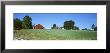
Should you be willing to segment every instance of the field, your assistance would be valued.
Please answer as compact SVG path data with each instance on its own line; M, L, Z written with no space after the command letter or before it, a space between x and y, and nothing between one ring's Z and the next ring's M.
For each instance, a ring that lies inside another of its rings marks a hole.
M15 41L16 39L19 40L97 40L97 32L95 31L88 31L84 30L86 31L82 30L65 30L51 29L40 29L42 30L34 29L24 29L20 30L14 30L14 36L13 37Z

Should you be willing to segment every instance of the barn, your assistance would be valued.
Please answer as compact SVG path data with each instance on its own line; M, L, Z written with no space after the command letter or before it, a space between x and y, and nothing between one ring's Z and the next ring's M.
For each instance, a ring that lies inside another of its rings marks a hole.
M35 26L34 24L33 29L44 29L44 27L40 24L36 25Z

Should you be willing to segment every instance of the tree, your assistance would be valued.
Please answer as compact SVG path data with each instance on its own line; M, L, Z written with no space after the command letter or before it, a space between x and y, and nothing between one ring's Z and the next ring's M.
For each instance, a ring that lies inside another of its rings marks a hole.
M73 30L79 30L79 28L80 27L74 26Z
M53 24L53 28L52 26L51 29L57 29L59 28L55 25L57 24Z
M30 18L27 14L23 19L23 24L22 25L24 29L32 29L32 21L31 16Z
M94 29L94 31L97 31L97 25Z
M74 28L74 26L75 22L71 20L69 21L65 21L64 24L64 29L69 30Z
M95 26L94 24L90 27L94 30Z
M55 29L56 28L56 24L53 24L53 28L52 26L51 29Z
M56 27L56 24L53 24L53 27Z
M14 28L15 30L19 30L22 29L22 21L20 19L16 18L14 20Z

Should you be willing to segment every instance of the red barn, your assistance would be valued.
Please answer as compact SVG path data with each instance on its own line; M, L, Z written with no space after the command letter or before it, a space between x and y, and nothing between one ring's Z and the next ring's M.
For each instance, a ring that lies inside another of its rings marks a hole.
M44 27L40 24L33 26L33 29L44 29Z

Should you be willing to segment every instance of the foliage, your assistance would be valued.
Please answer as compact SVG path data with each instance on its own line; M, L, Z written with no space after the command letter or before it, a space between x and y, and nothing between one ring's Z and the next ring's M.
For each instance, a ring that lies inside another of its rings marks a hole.
M93 30L95 27L94 23L91 27Z
M54 25L53 23L53 27L50 28L53 29L57 28L55 23Z
M53 24L53 27L56 27L56 24Z
M94 31L97 31L97 27L96 28L95 26Z
M32 29L32 21L31 16L30 18L27 14L23 19L23 24L22 25L24 29Z
M20 19L16 18L14 20L14 28L15 30L19 30L22 29L22 21Z
M74 26L75 22L71 20L69 21L65 21L64 24L64 29L69 30L74 28Z

